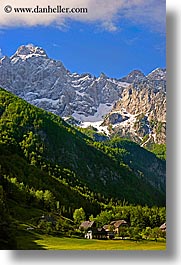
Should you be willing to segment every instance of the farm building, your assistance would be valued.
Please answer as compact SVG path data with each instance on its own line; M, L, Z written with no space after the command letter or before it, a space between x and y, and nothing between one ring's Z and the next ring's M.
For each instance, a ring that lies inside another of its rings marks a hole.
M86 239L106 239L107 237L107 233L104 228L97 228L95 222L93 221L85 221L83 222L82 222L79 228L82 231L84 231L85 235L84 235Z
M111 227L112 225L113 229L113 230L115 234L119 234L120 233L120 229L123 227L128 227L128 223L124 220L115 220L117 221L112 221L110 224Z
M127 227L128 225L128 223L124 220L115 220L117 221L112 221L111 223L100 228L97 228L95 221L86 221L82 222L79 228L82 232L83 230L85 234L84 233L85 238L90 239L113 239L115 236L115 234L120 234L121 229Z
M164 232L166 232L166 223L163 223L160 227L160 229Z

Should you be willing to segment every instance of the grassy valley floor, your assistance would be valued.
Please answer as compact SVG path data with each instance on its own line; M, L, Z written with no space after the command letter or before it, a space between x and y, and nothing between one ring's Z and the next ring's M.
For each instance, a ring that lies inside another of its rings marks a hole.
M153 241L143 240L138 242L130 240L94 240L96 239L90 240L77 238L71 237L73 238L67 237L57 237L49 235L40 234L32 231L21 231L17 237L18 245L18 249L23 250L31 249L40 250L166 250L166 242L157 240L157 242Z

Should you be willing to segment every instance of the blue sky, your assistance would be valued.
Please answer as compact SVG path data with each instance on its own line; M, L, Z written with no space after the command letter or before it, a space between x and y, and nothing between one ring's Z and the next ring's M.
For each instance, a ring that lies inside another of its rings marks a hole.
M106 8L102 5L98 6L100 9L100 14L87 14L88 18L79 16L75 19L70 17L64 18L60 21L53 18L44 26L44 19L36 21L32 24L31 18L24 18L23 22L21 17L18 19L12 15L10 22L8 20L0 21L0 54L11 56L17 49L21 45L31 43L44 48L50 58L62 61L66 68L73 72L83 73L88 72L96 76L103 72L110 77L114 77L119 78L127 74L134 69L140 69L146 74L158 67L165 67L166 63L166 48L165 19L164 14L165 1L160 0L162 4L158 6L154 7L155 0L150 0L150 6L141 5L142 0L133 0L134 5L121 6L117 5L118 1L112 1L115 6L115 11L111 6ZM85 0L85 7L91 3ZM14 17L16 23L12 23ZM132 2L119 0L122 2ZM111 16L106 18L106 14ZM6 26L4 21L7 21Z

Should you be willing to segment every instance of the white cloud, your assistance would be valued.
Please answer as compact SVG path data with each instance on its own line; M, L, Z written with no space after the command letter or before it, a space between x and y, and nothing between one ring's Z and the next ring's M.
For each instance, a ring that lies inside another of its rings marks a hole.
M114 32L118 30L118 28L115 23L114 23L111 21L105 21L103 22L102 22L101 26L106 30L110 32Z
M147 1L143 0L85 0L50 0L26 0L26 2L23 0L1 0L0 17L0 27L27 26L45 25L55 24L61 28L61 26L65 28L66 22L71 20L83 22L88 23L97 23L109 31L116 31L118 28L117 21L123 18L127 18L135 23L145 24L153 27L156 23L158 28L163 28L165 21L166 14L165 13L165 0L151 0ZM37 5L40 7L47 7L49 4L51 7L55 7L61 4L62 7L67 7L72 8L76 7L87 8L89 13L69 14L59 14L51 13L47 14L23 13L16 13L12 11L11 13L5 13L4 8L5 6L10 5L14 8L15 7L36 7Z
M144 5L136 5L131 9L127 9L127 10L123 12L125 17L132 20L133 22L141 24L146 24L156 31L165 32L166 24L166 9L165 0L158 0L160 1L154 0L148 0L150 1L145 1Z

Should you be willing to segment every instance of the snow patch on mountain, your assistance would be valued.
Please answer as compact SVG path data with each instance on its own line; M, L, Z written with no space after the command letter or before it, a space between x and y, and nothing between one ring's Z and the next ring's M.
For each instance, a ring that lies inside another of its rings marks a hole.
M104 118L105 115L110 112L113 106L113 104L102 104L102 103L98 106L97 110L94 115L84 116L86 115L80 114L77 112L73 113L72 116L76 119L81 121L82 122L103 122Z

